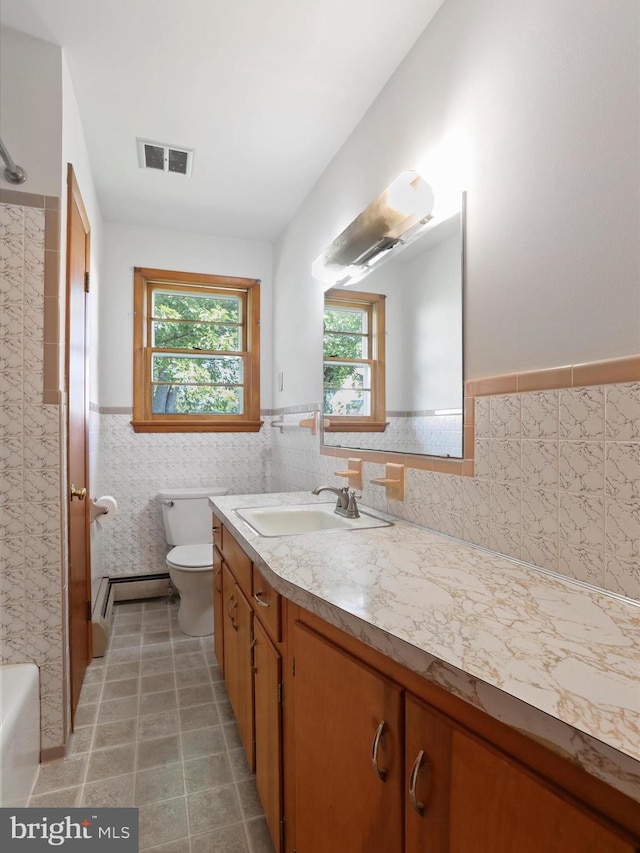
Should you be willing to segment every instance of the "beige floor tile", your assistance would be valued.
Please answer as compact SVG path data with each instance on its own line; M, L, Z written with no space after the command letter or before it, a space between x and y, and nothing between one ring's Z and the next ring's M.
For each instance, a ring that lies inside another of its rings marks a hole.
M105 682L103 687L102 698L103 701L117 698L121 698L138 694L140 684L139 679L137 677L125 679Z
M226 748L226 744L221 726L215 726L202 729L183 731L181 734L183 755L184 760L224 752Z
M185 837L187 833L186 803L184 796L175 799L147 805L141 806L139 812L140 850L142 850Z
M143 694L140 698L140 707L139 712L141 716L162 711L171 710L177 708L177 695L175 690L167 690L156 693Z
M201 684L210 684L210 677L208 667L202 666L198 667L181 668L176 671L176 681L178 688Z
M241 812L235 785L229 785L187 795L187 804L191 834L199 834L218 827L239 822L241 818Z
M153 767L160 767L181 760L180 738L176 735L158 738L137 742L137 769L141 770Z
M183 731L219 725L220 720L216 706L212 703L184 708L181 708L179 713L180 719L180 726Z
M162 711L157 713L142 716L139 718L138 733L138 739L145 740L170 735L177 732L179 727L177 711Z
M136 717L138 713L138 695L127 697L101 701L97 720L98 724Z
M230 749L228 752L232 770L235 781L240 781L252 777L252 773L247 760L244 749L241 746L240 748Z
M108 681L114 681L137 677L140 675L140 664L139 660L133 662L107 665L105 680Z
M164 766L161 773L156 767L136 772L135 791L135 805L139 806L175 798L184 795L185 791L183 766L181 762Z
M263 815L263 810L256 787L254 778L250 778L237 783L237 789L244 817L246 819L257 817Z
M81 802L82 806L109 807L132 807L134 792L134 774L129 774L124 776L112 777L85 784L82 795Z
M95 727L95 737L93 745L93 749L101 749L135 741L137 733L138 722L136 718L131 718L110 723L100 724Z
M63 760L42 764L40 768L33 794L39 794L76 786L82 782L87 763L87 754L69 757Z
M226 853L248 853L248 848L244 830L243 824L234 824L234 825L223 827L201 835L192 835L191 840L191 853Z
M29 808L72 808L79 805L80 794L82 789L81 786L74 787L33 796L32 796L29 802Z
M262 817L246 821L245 827L250 841L252 853L275 853L273 844L271 838L266 820L263 816Z
M144 672L141 678L141 693L146 694L160 692L175 687L175 677L172 671L164 673L151 675Z
M179 707L187 707L201 704L213 701L213 692L210 684L195 685L197 686L184 687L178 690L178 703Z
M228 756L225 752L184 761L184 776L186 792L191 793L206 789L230 784L233 780L232 772Z
M123 775L133 772L135 759L135 745L130 743L104 749L94 750L90 755L86 781L91 782L110 777Z
M168 656L150 659L146 659L143 661L141 675L146 676L155 675L165 673L172 673L174 670L174 660L172 655L168 655Z

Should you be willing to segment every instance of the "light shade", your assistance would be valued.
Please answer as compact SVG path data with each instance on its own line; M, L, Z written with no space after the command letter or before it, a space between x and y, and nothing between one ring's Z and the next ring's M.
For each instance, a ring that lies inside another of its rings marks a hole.
M434 202L433 192L429 185L416 171L404 171L351 222L316 259L312 266L312 273L314 277L330 285L352 283L363 278L382 257L389 254L396 246L404 245L412 239L431 218Z

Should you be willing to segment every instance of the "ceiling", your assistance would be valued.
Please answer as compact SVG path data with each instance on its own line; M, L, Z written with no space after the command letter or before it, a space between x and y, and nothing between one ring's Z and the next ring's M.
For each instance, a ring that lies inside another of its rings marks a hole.
M104 220L252 239L275 240L444 0L309 0L7 0L1 0L1 23L63 46L74 84ZM137 167L136 136L196 150L191 178Z

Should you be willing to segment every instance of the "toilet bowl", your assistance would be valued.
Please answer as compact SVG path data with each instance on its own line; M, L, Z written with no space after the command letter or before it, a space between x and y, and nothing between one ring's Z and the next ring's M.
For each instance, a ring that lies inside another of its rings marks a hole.
M180 595L178 622L180 630L187 635L198 637L211 635L214 631L213 600L213 556L211 512L207 499L209 495L223 495L228 491L217 485L195 489L168 490L160 492L158 496L161 502L167 543L174 546L167 555L166 560L171 580Z
M183 545L175 547L168 553L166 559L172 583L179 593L180 601L178 616L178 624L182 632L191 636L207 636L214 632L212 596L213 570L211 544Z

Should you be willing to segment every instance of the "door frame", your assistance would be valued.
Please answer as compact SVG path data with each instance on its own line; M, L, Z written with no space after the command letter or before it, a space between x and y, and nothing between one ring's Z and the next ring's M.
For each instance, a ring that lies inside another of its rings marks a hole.
M70 563L72 528L70 508L70 488L71 484L69 448L73 439L71 427L69 400L70 355L72 350L70 309L71 297L71 283L72 212L75 205L80 216L85 234L85 265L84 340L84 413L82 435L84 445L85 485L88 494L83 501L84 507L85 561L86 571L86 598L90 605L92 600L91 585L91 535L89 445L88 412L89 350L89 333L88 278L90 266L91 229L89 220L72 164L67 163L66 271L65 278L65 338L64 383L66 406L66 462L65 466L66 488L65 492L66 510L66 533L68 558L67 609L67 629L69 641L69 698L72 728L75 714L74 698L74 669L73 665L74 649L72 645L71 625L72 611L71 604ZM92 659L92 644L91 615L87 606L86 618L87 660Z

